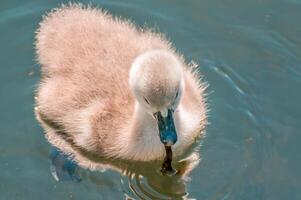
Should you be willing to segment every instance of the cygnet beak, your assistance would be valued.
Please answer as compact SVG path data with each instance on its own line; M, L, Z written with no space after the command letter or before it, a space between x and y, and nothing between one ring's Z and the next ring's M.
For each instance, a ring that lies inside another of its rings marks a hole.
M166 146L170 146L174 145L177 141L177 134L173 118L173 111L170 109L163 111L155 113L155 117L156 117L158 124L159 134L161 142Z

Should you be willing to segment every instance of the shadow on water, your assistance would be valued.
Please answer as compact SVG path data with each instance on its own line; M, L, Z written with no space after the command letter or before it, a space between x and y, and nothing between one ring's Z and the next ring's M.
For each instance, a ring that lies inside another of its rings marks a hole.
M116 159L110 159L97 156L73 148L73 155L77 155L80 160L78 164L82 166L83 168L78 167L71 157L69 157L55 148L52 149L50 157L52 164L50 168L53 176L55 180L64 182L69 181L73 181L77 182L84 181L88 181L97 185L101 185L103 181L101 175L93 172L94 171L99 171L103 173L109 170L117 172L122 175L120 181L126 199L137 199L135 198L144 199L185 199L189 194L186 187L186 182L189 181L189 173L200 163L200 157L198 153L198 146L194 145L186 155L180 159L173 162L173 167L176 169L177 173L171 176L162 174L161 170L162 161L143 162L135 161L128 161ZM92 171L84 169L89 167Z

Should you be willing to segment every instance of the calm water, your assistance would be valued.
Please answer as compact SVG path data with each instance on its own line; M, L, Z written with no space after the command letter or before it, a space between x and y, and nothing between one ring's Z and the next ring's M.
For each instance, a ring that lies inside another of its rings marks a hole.
M50 146L43 136L43 131L35 120L33 112L34 102L34 91L39 79L39 67L36 63L33 48L34 34L43 13L60 5L61 1L16 1L0 0L0 137L0 199L122 199L131 198L158 199L179 198L212 200L219 199L244 200L265 199L278 200L287 199L294 200L301 199L301 88L301 0L251 0L247 1L233 0L215 1L209 0L175 0L149 1L145 0L113 1L85 1L106 8L113 14L130 18L138 24L150 26L167 34L177 47L187 58L200 64L200 70L209 84L210 124L207 128L207 136L204 140L200 150L202 160L190 174L190 180L161 177L156 170L149 170L147 166L132 166L136 174L127 176L112 170L93 172L86 170L79 170L83 180L79 182L58 182L51 176L49 154Z

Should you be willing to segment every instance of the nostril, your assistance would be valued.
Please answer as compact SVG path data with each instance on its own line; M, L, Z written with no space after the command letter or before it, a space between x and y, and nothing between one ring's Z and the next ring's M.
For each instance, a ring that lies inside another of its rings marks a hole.
M161 111L161 115L165 118L166 118L168 114L168 110L166 109L162 109Z

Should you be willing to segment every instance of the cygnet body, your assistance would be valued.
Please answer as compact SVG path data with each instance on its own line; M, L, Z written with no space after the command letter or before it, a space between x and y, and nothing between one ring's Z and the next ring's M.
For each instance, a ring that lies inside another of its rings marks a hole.
M182 155L202 134L207 121L204 94L205 87L199 81L199 77L161 34L154 33L150 31L136 28L131 22L113 17L102 10L78 5L68 5L55 10L46 16L41 23L36 36L37 59L41 66L41 81L38 88L36 98L36 115L45 130L46 137L50 142L62 150L76 154L71 148L77 148L89 153L102 157L144 161L164 159L165 151L162 140L167 139L166 145L171 142L173 153L175 157ZM173 120L177 137L171 136L160 136L156 114L160 113L162 119L170 116Z

